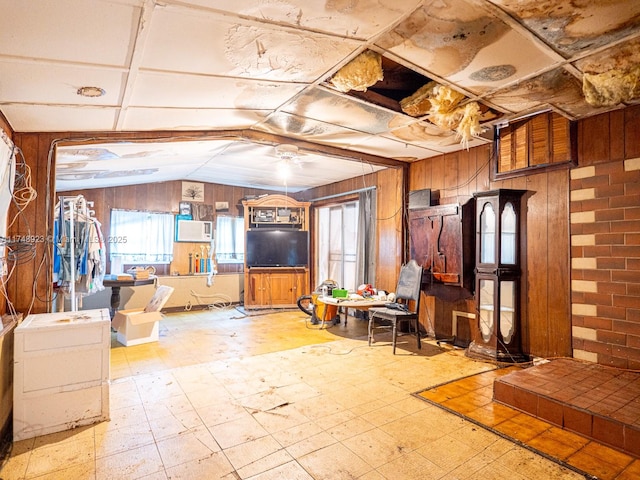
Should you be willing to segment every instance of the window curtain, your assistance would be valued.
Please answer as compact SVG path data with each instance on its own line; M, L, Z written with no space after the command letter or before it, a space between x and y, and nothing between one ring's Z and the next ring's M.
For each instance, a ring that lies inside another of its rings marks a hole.
M114 209L111 213L110 241L110 257L121 257L124 263L171 263L173 256L174 228L174 218L172 214L119 210Z
M375 189L370 189L359 193L359 203L357 241L357 253L356 264L358 284L370 284L375 285L376 264L375 249L377 206L377 195Z
M244 217L218 216L216 220L216 259L220 262L242 262L244 258Z

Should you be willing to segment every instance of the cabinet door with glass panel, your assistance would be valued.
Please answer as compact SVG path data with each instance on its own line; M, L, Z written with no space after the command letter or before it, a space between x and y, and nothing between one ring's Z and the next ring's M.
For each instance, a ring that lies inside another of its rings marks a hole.
M521 205L525 190L500 190L476 193L476 297L478 317L478 335L470 347L470 353L475 353L479 356L510 362L526 361L521 351L520 326L520 299L521 265L520 233L522 228Z

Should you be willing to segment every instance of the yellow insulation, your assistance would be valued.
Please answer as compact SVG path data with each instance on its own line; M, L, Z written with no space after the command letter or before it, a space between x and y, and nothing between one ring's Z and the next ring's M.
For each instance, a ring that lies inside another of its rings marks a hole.
M435 97L431 100L432 106L431 113L444 114L452 113L463 99L465 99L465 96L457 91L445 86L439 85L434 91Z
M640 66L636 66L626 71L613 69L603 73L596 74L584 73L583 78L583 91L586 101L591 105L597 107L605 107L614 106L624 102L632 100L640 96Z
M427 114L431 109L431 99L435 96L433 91L438 85L436 82L432 81L421 87L414 93L410 96L405 98L400 101L401 110L410 116L417 117Z
M412 95L404 99L400 103L402 110L409 115L416 116L428 114L430 122L445 130L456 131L456 135L464 146L468 147L469 141L476 135L480 134L483 130L480 125L481 111L477 102L470 102L461 106L460 104L466 97L462 94L448 87L440 85L434 82L429 82Z
M372 86L379 81L383 80L382 59L381 55L376 52L367 50L355 58L343 67L332 77L331 82L338 90L344 93L354 90L359 91L366 91L368 87Z

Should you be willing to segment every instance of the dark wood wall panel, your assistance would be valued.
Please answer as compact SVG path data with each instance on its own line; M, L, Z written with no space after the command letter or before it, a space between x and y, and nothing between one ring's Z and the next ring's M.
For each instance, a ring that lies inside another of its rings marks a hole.
M625 110L619 110L610 113L610 130L615 133L610 137L610 157L611 161L619 161L625 159L625 135L622 135L625 129ZM637 137L637 129L636 131L635 137Z
M610 161L609 153L610 153L609 147L611 143L611 135L610 124L608 115L600 115L588 118L579 123L579 130L594 132L590 135L585 135L580 131L578 136L582 139L577 150L581 165L591 165L597 163Z
M632 108L628 108L624 110L624 158L629 159L640 157L640 106L636 106Z
M13 130L3 114L0 111L0 128L7 136L11 140L13 140L14 133ZM4 296L0 296L0 312L6 312L6 300Z
M26 313L31 305L35 309L40 309L45 306L49 295L50 276L42 261L50 249L47 227L50 220L46 212L54 206L47 200L47 194L52 187L47 166L47 159L49 147L48 143L37 135L33 134L14 134L14 140L21 150L17 162L26 162L30 170L30 186L37 192L38 196L19 212L14 205L10 210L9 219L17 215L16 222L8 229L9 236L16 238L31 238L29 242L33 254L21 254L17 266L8 280L7 288L13 301L14 306L18 312ZM41 165L33 164L30 159L43 157L45 160ZM17 299L10 292L21 292ZM34 287L34 277L39 280Z
M566 190L569 183L569 172L565 170L555 170L547 175L547 191L559 196L564 190L566 198L559 198L551 197L547 199L548 237L547 262L548 316L548 334L549 352L563 352L567 345L571 345L571 324L555 321L558 318L571 318L570 298L564 288L558 286L570 286L570 258L569 195Z
M550 318L548 313L549 309L549 266L548 251L549 245L548 202L549 194L547 186L547 174L528 176L528 193L526 197L527 223L527 248L526 307L526 323L523 327L523 348L528 352L536 353L545 352L545 356L550 356L547 352L551 352L548 335ZM568 292L568 285L563 290L558 283L553 286L564 292L566 298ZM564 244L565 251L569 244ZM566 313L563 320L567 321Z
M524 348L531 354L543 356L562 356L571 354L571 330L570 311L568 207L568 170L563 169L553 172L527 176L520 176L498 181L490 181L492 145L486 145L468 150L427 159L410 164L409 184L412 190L430 188L439 194L441 204L466 202L477 192L501 188L522 189L530 192L526 197L526 239L521 246L527 253L527 263L524 267L521 297L525 306L522 322ZM450 303L440 299L429 299L423 303L428 315L421 315L421 323L427 330L429 321L434 322L439 332L451 332L452 314L453 310L475 312L475 303L471 300Z

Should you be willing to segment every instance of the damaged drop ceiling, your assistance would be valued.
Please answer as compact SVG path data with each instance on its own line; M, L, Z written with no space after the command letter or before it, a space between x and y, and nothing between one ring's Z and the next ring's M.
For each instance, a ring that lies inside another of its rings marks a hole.
M553 110L572 121L640 102L640 3L636 0L602 0L562 2L546 0L240 0L69 0L0 1L0 110L16 132L86 132L88 141L59 147L56 185L59 190L154 182L176 179L202 181L294 192L392 166L490 142L494 125L542 111ZM158 131L168 132L163 141L139 143L127 140L126 132L136 132L136 137ZM174 141L171 131L208 132L194 141ZM300 147L295 158L281 159L275 149L282 143ZM122 132L123 142L104 141L103 132ZM282 166L292 167L286 181L274 173Z

